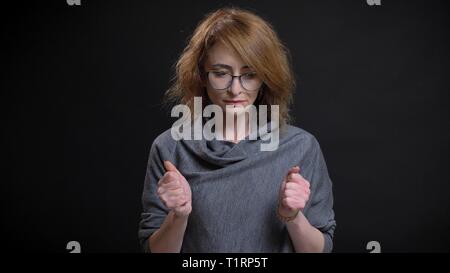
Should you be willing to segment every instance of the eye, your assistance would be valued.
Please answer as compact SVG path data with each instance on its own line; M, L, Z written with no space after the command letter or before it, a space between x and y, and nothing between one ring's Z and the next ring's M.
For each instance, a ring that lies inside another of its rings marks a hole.
M251 72L244 74L244 78L249 79L253 79L257 77L257 76L255 72Z
M215 77L222 78L227 76L228 74L227 72L223 71L212 71L212 72Z

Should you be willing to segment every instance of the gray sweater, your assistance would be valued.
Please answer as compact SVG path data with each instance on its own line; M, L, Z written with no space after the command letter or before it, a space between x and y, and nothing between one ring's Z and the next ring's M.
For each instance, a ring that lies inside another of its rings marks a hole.
M220 140L173 140L169 129L157 137L151 147L142 195L143 209L139 226L139 239L144 251L148 251L148 237L161 226L168 212L156 193L158 181L164 174L163 160L170 160L186 178L192 190L192 211L189 217L181 252L295 252L285 224L278 219L276 213L280 186L289 169L297 164L301 169L300 174L311 183L311 194L304 210L305 215L311 224L317 228L324 234L325 242L324 252L331 252L333 245L332 241L336 223L334 218L332 184L319 144L313 135L300 128L288 125L281 131L278 149L274 151L260 151L261 139L255 140L245 139L236 144L232 142Z

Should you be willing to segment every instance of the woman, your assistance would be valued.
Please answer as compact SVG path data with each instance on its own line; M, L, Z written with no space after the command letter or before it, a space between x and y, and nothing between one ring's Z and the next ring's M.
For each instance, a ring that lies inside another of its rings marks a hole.
M224 119L223 126L216 126L215 134L223 137L212 139L175 140L170 129L163 133L155 140L151 148L142 199L143 203L139 233L140 241L145 251L156 252L330 252L336 223L334 219L332 185L320 147L314 136L299 128L289 125L288 107L292 99L294 79L287 52L269 23L251 12L234 8L224 8L207 15L195 30L176 67L176 81L167 94L170 99L177 99L194 112L195 97L201 97L203 106L215 104L225 113L231 113L235 120L243 111L248 122L249 116L243 110L252 105L278 106L279 114L276 121L271 114L266 127L268 133L279 132L279 140L275 150L263 151L260 145L263 141L263 134L256 139L250 138L252 132L247 125L243 131L238 122L230 123Z

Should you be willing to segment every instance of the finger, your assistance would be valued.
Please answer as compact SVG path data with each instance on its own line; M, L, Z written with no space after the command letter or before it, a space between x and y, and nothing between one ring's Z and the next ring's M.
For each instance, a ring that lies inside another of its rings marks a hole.
M176 206L181 204L185 202L185 200L184 196L172 195L173 196L168 196L166 197L168 201L175 205Z
M178 180L178 175L176 173L172 172L166 172L163 176L158 182L158 186L162 186L162 185L170 183Z
M166 196L163 196L161 199L163 203L166 207L170 209L174 208L175 204L174 205L173 199Z
M287 188L297 188L306 189L310 189L310 185L308 181L302 178L300 179L294 179L286 182Z
M290 190L286 189L283 193L281 197L282 198L287 198L293 195L292 192L292 190Z
M301 197L306 196L306 192L304 190L298 189L286 189L286 191L284 193L283 197Z
M175 172L179 175L181 176L181 174L175 166L176 165L174 165L169 161L165 160L167 161L164 161L164 166L166 170L167 171L171 171Z
M295 202L293 198L291 197L286 197L282 199L281 203L284 207L285 208L289 210L294 210L295 208L295 207L293 203Z
M302 188L299 184L292 182L287 182L285 188L285 190L301 190Z
M161 196L162 195L168 190L167 188L162 186L158 186L157 190L157 194Z
M296 192L288 191L285 196L286 198L290 198L297 201L305 201L309 200L309 195L306 193L302 191L300 192Z
M287 180L289 180L289 177L293 174L299 173L300 169L298 166L295 166L290 169L289 170L285 178Z
M310 182L308 180L304 179L305 184L306 184L308 189L310 189Z
M187 202L185 197L168 197L167 199L167 203L171 208L175 208L180 207L186 204Z
M310 192L310 190L306 188L302 187L300 187L297 185L293 183L287 183L286 189L285 190L282 194L281 197L294 197L309 198Z
M165 194L168 197L173 197L182 196L186 195L184 193L184 189L180 187L177 188L168 190L167 190Z
M178 181L171 181L171 182L164 184L160 187L162 187L167 190L172 190L183 189L181 185L180 185Z
M287 177L287 182L298 182L302 179L304 178L299 174L297 173L290 173Z
M186 201L180 205L175 209L179 209L177 210L181 211L185 210L187 206L189 203L190 202Z
M285 190L288 191L293 192L294 195L299 196L309 196L311 192L310 189L304 186L300 186L296 185L296 187L289 187ZM294 184L292 183L287 183L290 184Z
M291 197L287 197L282 200L282 205L283 203L284 207L290 210L295 210L302 209L304 208L306 204L306 200L304 199L295 198Z
M286 182L287 181L283 180L280 188L280 194L283 194L286 189Z
M304 178L299 174L292 174L287 177L287 183L291 183L291 182L299 185L306 188L310 188L310 182Z
M299 172L291 172L287 175L288 179L290 177L298 177L304 179L305 179L301 173Z
M293 167L288 171L288 175L292 173L300 173L300 168L299 166L295 166Z
M305 194L307 194L309 196L311 192L309 188L305 188L304 190Z

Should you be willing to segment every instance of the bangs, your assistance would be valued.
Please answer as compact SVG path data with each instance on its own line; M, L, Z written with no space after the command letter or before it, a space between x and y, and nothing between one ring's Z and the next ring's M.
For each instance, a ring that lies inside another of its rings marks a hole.
M206 51L213 47L215 43L221 43L233 51L250 67L265 81L269 78L266 76L269 72L264 69L264 64L271 61L266 59L269 54L269 47L264 34L256 24L247 18L243 20L237 16L231 18L224 18L216 23L211 29L211 31L205 40L205 47Z

